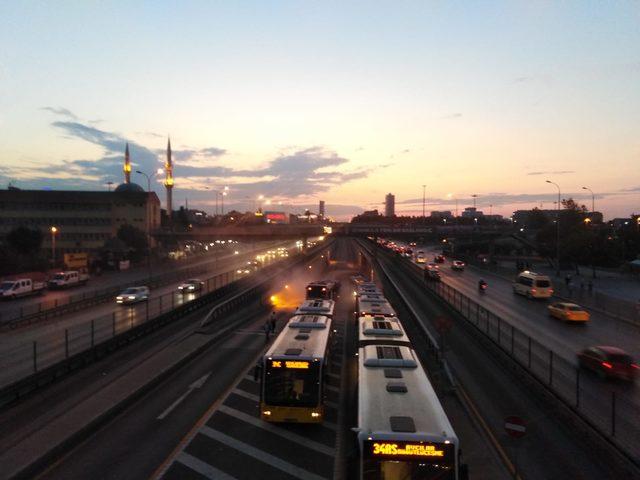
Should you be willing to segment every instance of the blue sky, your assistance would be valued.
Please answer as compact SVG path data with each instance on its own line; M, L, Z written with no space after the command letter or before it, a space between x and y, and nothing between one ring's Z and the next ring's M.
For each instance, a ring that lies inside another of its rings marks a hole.
M244 207L261 193L276 203L311 205L324 198L338 216L379 205L390 190L405 213L421 213L421 184L427 184L431 208L451 208L451 197L467 203L472 192L479 195L478 206L508 215L515 209L544 204L550 209L555 193L544 180L557 181L565 192L589 204L584 184L598 193L597 205L608 217L640 212L640 5L632 2L367 2L4 2L0 11L0 188L10 181L25 188L105 189L105 181L122 181L119 167L126 140L132 144L132 159L138 168L152 173L162 162L168 133L176 152L176 199L211 209L214 201L206 187L230 186L229 203Z

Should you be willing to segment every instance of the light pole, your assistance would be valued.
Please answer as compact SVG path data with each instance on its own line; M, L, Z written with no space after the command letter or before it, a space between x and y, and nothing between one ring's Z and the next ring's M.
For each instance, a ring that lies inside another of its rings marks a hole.
M148 275L150 281L152 277L151 247L151 213L149 210L149 200L146 204L147 208L146 214L147 224L147 249L148 271ZM144 172L136 169L136 173L143 175L147 180L147 193L151 192L150 186L152 177L155 178L159 174L164 173L162 169L157 169L155 173L150 176Z
M52 255L52 266L55 267L56 259L56 235L58 231L57 227L53 226L50 229L51 235Z
M594 193L590 188L583 186L582 189L587 190L591 193L592 199L592 213L595 212L595 197Z
M559 278L560 274L560 215L561 191L559 185L547 179L546 182L555 186L558 190L557 212L556 225L556 273Z
M224 198L228 193L227 191L223 191L221 194L221 210L223 216L224 214ZM225 190L228 190L228 187L225 187Z
M106 182L106 183L108 187L108 191L111 192L112 185L115 183L111 181L110 181Z
M150 188L151 178L155 178L156 175L164 173L162 169L158 169L155 173L150 176L144 172L140 171L141 170L136 170L136 173L143 175L147 180L148 187L146 192L150 192L151 190Z

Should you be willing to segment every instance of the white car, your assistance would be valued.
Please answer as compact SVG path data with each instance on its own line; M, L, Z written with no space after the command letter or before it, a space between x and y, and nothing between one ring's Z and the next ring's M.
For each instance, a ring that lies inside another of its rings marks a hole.
M426 256L425 256L423 251L418 251L416 255L416 263L426 263Z
M116 297L116 303L124 305L125 304L131 304L143 301L147 301L149 297L149 288L145 286L140 286L138 287L130 287L128 288Z
M202 290L204 286L204 282L198 279L190 279L181 284L178 288L179 292L183 294L197 292Z

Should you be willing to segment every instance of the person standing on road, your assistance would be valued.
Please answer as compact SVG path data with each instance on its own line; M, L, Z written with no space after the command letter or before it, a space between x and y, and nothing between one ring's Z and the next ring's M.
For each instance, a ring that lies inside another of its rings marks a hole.
M263 326L263 329L265 333L265 343L268 343L270 338L271 328L269 320L266 320Z
M269 321L270 331L271 333L275 333L276 327L276 312L274 311L272 311Z

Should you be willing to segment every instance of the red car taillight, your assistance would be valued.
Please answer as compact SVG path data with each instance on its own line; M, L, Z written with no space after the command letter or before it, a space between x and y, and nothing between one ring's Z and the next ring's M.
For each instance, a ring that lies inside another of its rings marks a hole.
M612 364L611 364L607 362L602 362L602 366L606 368L611 369L613 368Z
M637 364L630 364L631 367L636 369L640 369L640 365L639 367Z

